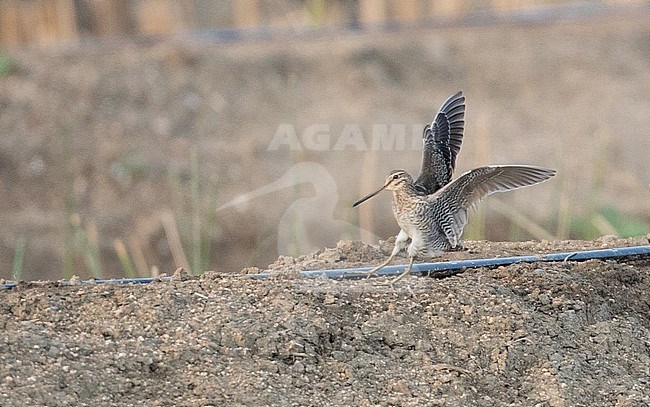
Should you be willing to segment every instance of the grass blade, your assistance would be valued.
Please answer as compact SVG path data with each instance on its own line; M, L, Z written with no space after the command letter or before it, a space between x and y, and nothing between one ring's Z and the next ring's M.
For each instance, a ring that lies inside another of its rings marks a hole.
M125 272L125 275L129 278L133 278L137 277L134 267L129 255L126 247L122 240L116 239L114 242L114 248L116 253Z
M166 212L161 215L161 219L166 236L170 246L170 248L176 267L182 267L189 271L190 268L183 248L174 216L170 212Z
M24 237L20 237L17 242L12 270L12 276L13 280L18 281L22 281L23 277L23 267L25 251L26 244L26 240Z
M191 197L192 217L192 226L191 230L192 236L192 266L189 270L190 274L197 275L202 271L202 250L201 221L201 209L199 185L199 172L198 153L196 148L192 148L191 153L191 189L190 193Z

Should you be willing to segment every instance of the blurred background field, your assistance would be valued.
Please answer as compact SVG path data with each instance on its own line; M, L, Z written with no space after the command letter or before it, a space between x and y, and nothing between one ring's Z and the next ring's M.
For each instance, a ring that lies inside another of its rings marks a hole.
M343 237L375 242L398 233L387 193L354 210L350 203L381 185L388 171L401 167L416 175L419 170L421 130L448 95L462 89L467 97L465 140L457 163L457 174L483 164L533 164L558 169L558 177L543 185L487 199L466 230L465 238L499 240L593 238L606 234L635 236L647 234L650 214L650 1L571 2L567 1L275 1L20 1L0 0L0 279L137 276L172 272L179 264L198 274L202 270L237 271L249 266L265 267L281 254L298 255L333 245Z

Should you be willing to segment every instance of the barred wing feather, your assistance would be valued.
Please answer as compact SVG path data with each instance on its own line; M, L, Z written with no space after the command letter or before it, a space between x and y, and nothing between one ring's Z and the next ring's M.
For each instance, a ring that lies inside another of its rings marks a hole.
M430 195L450 182L454 170L456 157L460 150L464 132L465 98L461 91L449 97L441 106L433 122L425 127L423 135L423 155L421 171L414 183L416 191L419 195Z
M459 243L462 232L468 221L468 212L487 196L499 192L505 192L541 183L555 175L556 171L533 166L512 166L490 166L480 167L467 172L428 198L428 209L432 218L436 219L453 247Z

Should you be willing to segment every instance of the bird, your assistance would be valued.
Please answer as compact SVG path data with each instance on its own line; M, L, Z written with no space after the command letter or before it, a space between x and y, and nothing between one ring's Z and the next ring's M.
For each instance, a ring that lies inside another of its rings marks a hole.
M487 166L473 169L451 183L456 159L463 142L466 106L464 94L460 90L443 103L431 124L425 126L423 134L423 154L420 175L414 180L405 170L395 170L390 173L382 187L353 204L353 208L384 190L393 190L393 212L400 228L393 251L387 260L367 273L369 277L390 263L396 254L406 248L410 259L408 267L393 283L410 273L415 257L437 257L446 251L462 249L460 237L467 222L469 212L486 196L496 192L504 192L540 183L555 175L555 171L539 167L518 165Z
M417 188L411 176L405 170L395 170L389 173L382 187L354 203L353 208L373 197L383 190L393 191L393 199L392 210L400 228L392 253L386 261L366 273L371 276L390 263L396 254L406 249L410 259L408 268L390 284L400 280L410 273L415 258L430 257L437 257L445 252L460 246L463 230L468 221L468 214L486 196L499 192L505 192L537 184L547 180L556 174L555 170L526 165L492 165L472 169L430 195L418 194Z

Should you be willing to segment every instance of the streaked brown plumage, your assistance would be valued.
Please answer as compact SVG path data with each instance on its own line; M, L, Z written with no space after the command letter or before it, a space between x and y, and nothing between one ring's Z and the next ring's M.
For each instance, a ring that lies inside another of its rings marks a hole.
M461 129L461 136L456 138L457 144L453 153L438 156L444 158L437 161L447 163L447 171L432 173L426 157L423 161L423 174L428 167L425 177L421 174L415 182L405 170L392 171L381 188L356 202L354 207L384 190L393 190L393 212L401 230L397 236L393 252L387 260L369 272L369 276L386 266L400 250L406 249L411 260L404 273L393 281L398 281L410 272L415 258L436 257L449 250L460 247L463 230L468 221L468 214L481 200L492 193L508 191L540 183L554 176L556 171L533 166L513 165L479 167L464 174L449 184L445 176L451 177L455 157L459 150L462 133ZM426 179L425 188L417 181L422 179ZM432 188L436 191L427 194ZM448 137L448 144L453 139ZM464 102L462 110L464 116Z

